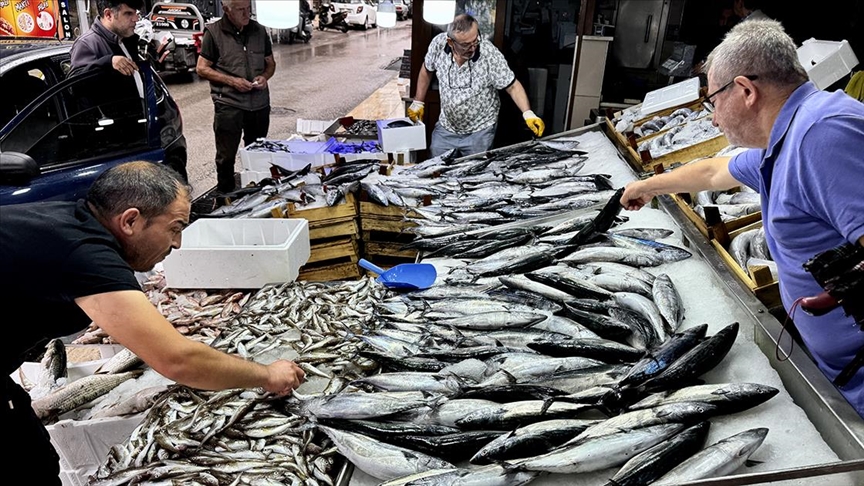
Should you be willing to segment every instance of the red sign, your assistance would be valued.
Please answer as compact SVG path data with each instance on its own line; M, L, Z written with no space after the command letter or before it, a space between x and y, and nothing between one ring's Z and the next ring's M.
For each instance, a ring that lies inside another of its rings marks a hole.
M69 14L66 0L0 0L0 37L33 38L66 38L70 37Z

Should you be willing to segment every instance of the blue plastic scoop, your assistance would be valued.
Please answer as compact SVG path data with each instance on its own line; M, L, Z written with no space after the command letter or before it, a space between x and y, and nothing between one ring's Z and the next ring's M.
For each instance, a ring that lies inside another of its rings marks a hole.
M358 264L363 268L379 275L377 281L386 287L392 289L417 290L431 288L437 277L437 272L435 268L432 264L415 263L413 264L399 264L388 270L385 270L364 259L360 259Z

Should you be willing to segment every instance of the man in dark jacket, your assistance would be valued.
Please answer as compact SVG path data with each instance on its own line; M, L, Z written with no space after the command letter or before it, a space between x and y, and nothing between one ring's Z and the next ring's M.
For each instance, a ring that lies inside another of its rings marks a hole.
M234 167L241 136L246 145L266 136L269 129L270 104L268 82L275 72L275 65L271 41L264 27L251 19L251 0L223 0L224 17L206 27L196 71L200 77L209 80L215 109L214 124L216 147L217 190L224 193L235 190Z
M138 58L137 49L137 36L133 33L138 17L138 10L143 7L143 0L99 0L97 4L100 14L89 30L75 41L71 50L71 75L94 68L112 68L124 75L130 76L137 72L138 68L134 60ZM137 79L136 84L141 82Z

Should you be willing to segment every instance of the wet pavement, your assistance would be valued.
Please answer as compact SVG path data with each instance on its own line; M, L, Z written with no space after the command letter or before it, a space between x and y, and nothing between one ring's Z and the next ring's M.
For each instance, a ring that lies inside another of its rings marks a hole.
M411 20L398 22L396 27L390 29L376 28L365 31L353 29L344 34L330 29L323 31L315 29L309 43L273 44L276 73L269 82L271 99L271 122L268 138L285 139L296 132L296 119L331 120L345 115L374 92L398 76L399 62L405 49L411 49ZM209 94L209 83L193 74L192 79L166 75L164 79L180 108L189 150L187 170L195 198L215 185L215 146L212 128L214 109ZM238 157L236 164L238 172L241 167Z

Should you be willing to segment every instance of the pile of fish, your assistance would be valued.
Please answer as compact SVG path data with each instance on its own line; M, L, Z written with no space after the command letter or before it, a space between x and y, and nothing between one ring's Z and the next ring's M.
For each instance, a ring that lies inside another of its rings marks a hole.
M760 446L768 431L764 428L749 430L704 448L711 418L747 410L775 396L779 390L754 383L692 384L722 361L737 338L738 323L729 324L710 337L705 323L681 330L657 314L669 328L668 336L644 351L629 341L625 323L600 327L599 311L580 310L578 306L614 307L637 316L624 293L614 293L606 299L587 299L579 292L559 301L531 291L500 286L472 284L440 287L383 301L377 328L360 337L367 346L360 354L382 362L383 373L353 380L342 392L299 399L287 407L312 418L315 424L357 468L389 485L426 484L525 484L542 473L573 474L621 467L609 485L670 484L734 472ZM642 308L643 326L649 321L648 309Z
M197 391L181 386L173 386L160 396L127 441L113 447L106 461L91 480L91 484L107 485L142 484L159 481L171 484L277 484L332 485L337 448L306 424L307 418L286 405L286 400L260 391L229 390L220 392ZM216 348L257 362L268 363L278 359L292 359L306 371L308 381L298 389L332 394L341 390L347 382L363 377L379 366L376 362L359 354L361 342L354 337L364 332L375 313L374 304L384 298L386 290L369 277L355 282L321 283L298 282L264 287L255 294L212 344Z
M229 202L204 214L196 214L195 217L216 218L260 218L281 217L289 212L289 204L293 204L297 209L307 209L316 207L333 206L344 202L346 194L356 192L362 179L369 175L378 171L381 163L378 159L358 159L333 168L323 175L311 170L311 164L297 171L289 172L282 170L282 174L278 181L269 178L261 181L256 185L243 188L222 196Z
M653 158L657 158L674 151L720 136L722 133L718 127L713 126L713 122L711 117L703 117L682 125L675 126L640 143L638 147L638 152L648 151Z
M775 281L778 279L777 267L770 254L764 230L761 226L741 232L731 239L729 246L729 252L737 264L747 273L750 266L764 266L768 267Z
M661 131L666 130L709 115L705 109L694 110L685 107L673 111L670 115L662 116L656 116L649 120L632 129L637 138L648 136Z
M235 319L252 294L249 292L225 290L214 291L200 290L181 291L167 288L164 273L160 271L151 273L142 285L142 289L160 312L182 334L194 339L209 342L219 335L224 325ZM72 344L115 344L113 340L95 324L91 324L87 331L75 340Z
M377 120L368 120L360 119L355 121L344 130L349 134L359 136L377 138L378 135Z
M69 382L66 349L65 345L59 338L48 341L45 352L40 363L39 372L34 382L29 382L23 372L19 372L22 387L28 392L33 400L31 404L37 416L47 424L55 422L62 416L101 398L122 383L140 376L144 371L138 369L143 363L139 358L125 349L106 361L94 374ZM131 410L132 403L124 403L125 411L117 415L136 413L145 409L150 404L139 395L138 410ZM104 412L100 416L112 416L112 413Z
M694 211L702 218L706 220L705 208L710 207L715 207L718 211L722 221L727 222L761 211L761 199L760 194L743 185L730 191L700 191L695 194L695 200L692 202Z

